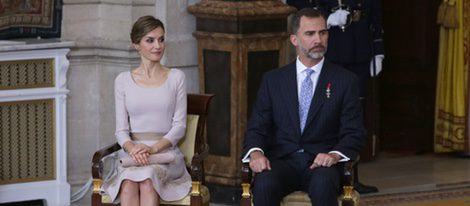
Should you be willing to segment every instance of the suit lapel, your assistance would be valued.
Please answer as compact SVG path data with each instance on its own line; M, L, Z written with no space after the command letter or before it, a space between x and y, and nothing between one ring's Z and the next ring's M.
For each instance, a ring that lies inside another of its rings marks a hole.
M326 90L328 83L331 83L333 78L333 74L328 68L329 63L325 60L315 89L315 93L309 109L309 111L306 122L306 127L309 127L308 126L322 106L327 99L326 92Z
M296 132L300 135L300 127L298 109L298 104L297 80L296 67L295 60L293 63L289 64L285 73L282 78L284 79L284 86L281 87L283 96L285 96L284 101L286 102L289 115L289 116L294 124L295 127L298 128Z

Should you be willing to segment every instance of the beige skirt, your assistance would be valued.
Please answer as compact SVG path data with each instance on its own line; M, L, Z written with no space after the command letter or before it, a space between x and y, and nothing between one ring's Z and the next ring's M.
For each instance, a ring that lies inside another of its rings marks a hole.
M184 198L189 193L191 185L191 178L186 168L183 154L181 152L178 147L174 146L159 153L167 153L171 154L175 157L174 161L164 164L153 164L145 166L128 167L124 168L117 162L117 173L113 175L110 179L103 184L103 190L112 198L113 202L120 202L118 197L121 185L124 180L130 180L134 182L140 182L149 179L152 181L154 187L161 199L168 201L174 201ZM150 146L158 142L162 136L158 134L148 133L135 133L131 135L134 142L138 143L142 143ZM129 158L128 154L121 149L118 153L118 161L122 158Z

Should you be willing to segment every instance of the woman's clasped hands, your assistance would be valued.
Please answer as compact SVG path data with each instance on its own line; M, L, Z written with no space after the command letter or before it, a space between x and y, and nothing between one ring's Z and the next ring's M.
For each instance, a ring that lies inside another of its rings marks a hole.
M133 145L128 151L129 156L131 156L135 162L139 163L141 165L149 165L150 162L149 159L151 148L150 146L140 143Z

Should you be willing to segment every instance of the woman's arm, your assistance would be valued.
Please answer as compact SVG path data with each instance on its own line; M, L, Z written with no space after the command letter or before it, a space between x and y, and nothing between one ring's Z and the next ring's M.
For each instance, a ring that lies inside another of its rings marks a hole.
M117 140L121 147L123 147L126 151L130 151L128 149L132 143L131 139L129 135L129 131L128 112L126 108L125 102L124 79L121 73L115 80L115 86L114 84L115 90L115 104L116 122L116 126L115 135Z
M176 82L175 108L172 119L171 128L167 134L165 134L163 138L156 144L152 145L151 149L151 153L156 153L172 146L177 145L180 139L184 137L186 130L187 106L187 94L185 82L185 76L183 72L179 70L176 70L177 79Z

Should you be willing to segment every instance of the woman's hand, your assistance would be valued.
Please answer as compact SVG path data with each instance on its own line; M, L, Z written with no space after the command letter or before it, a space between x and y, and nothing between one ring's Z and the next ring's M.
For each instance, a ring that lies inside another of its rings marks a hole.
M150 153L151 147L148 146L144 144L140 143L137 143L139 144L135 144L131 149L130 147L129 154L129 155L133 155L143 153Z
M141 165L149 165L150 161L149 163L149 158L150 154L146 152L147 153L139 153L130 155L134 160L136 162L140 164Z
M141 165L148 165L149 163L149 159L151 147L141 143L136 144L130 143L132 144L126 144L125 146L128 153L134 160L135 161Z

